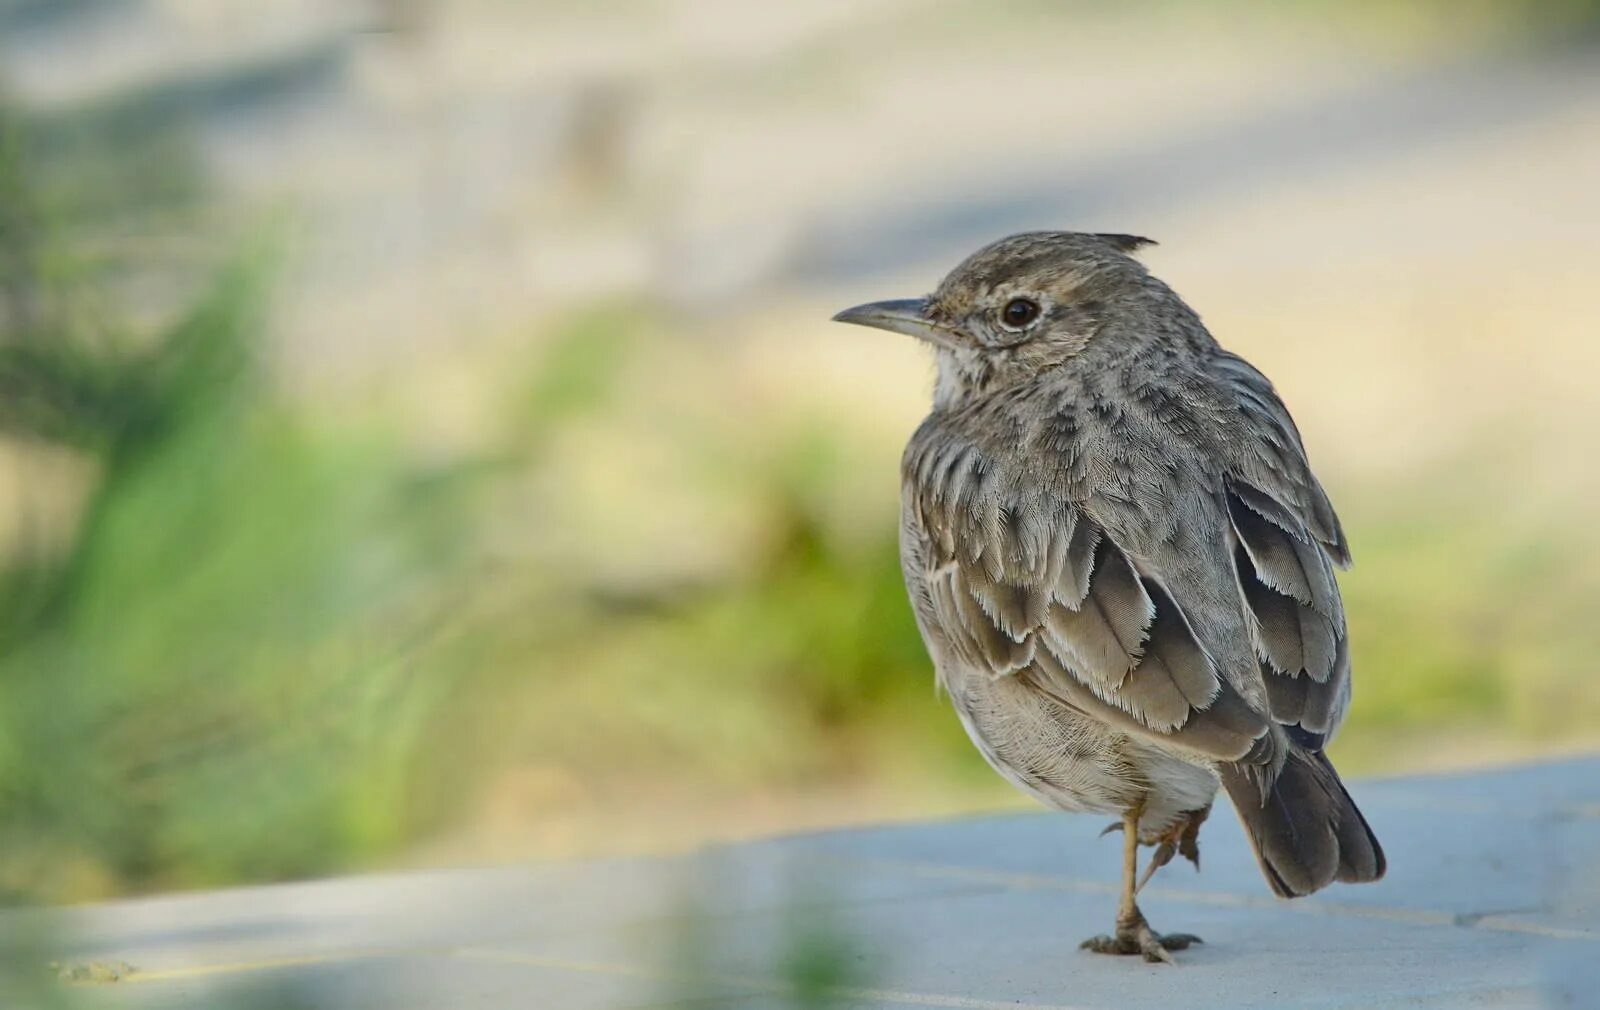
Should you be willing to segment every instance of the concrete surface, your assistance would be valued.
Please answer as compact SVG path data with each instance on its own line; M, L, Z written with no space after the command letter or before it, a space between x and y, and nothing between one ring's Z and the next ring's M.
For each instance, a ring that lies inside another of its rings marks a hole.
M733 846L686 857L388 875L158 898L10 917L7 948L42 951L100 982L58 987L73 1007L298 1007L397 1008L892 1007L1025 1008L1455 1007L1600 1006L1600 758L1477 773L1357 783L1353 790L1390 853L1390 876L1376 886L1341 886L1295 903L1274 899L1261 881L1234 819L1220 809L1202 837L1203 872L1170 866L1148 887L1143 906L1158 929L1193 931L1207 939L1172 968L1078 952L1077 941L1108 927L1113 913L1118 844L1094 817L1027 814L834 832Z

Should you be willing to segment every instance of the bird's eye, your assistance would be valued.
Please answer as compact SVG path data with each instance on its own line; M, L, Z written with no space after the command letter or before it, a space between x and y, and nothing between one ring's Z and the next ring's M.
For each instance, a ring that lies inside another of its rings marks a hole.
M1001 313L1002 322L1008 327L1015 329L1020 329L1032 323L1039 317L1041 310L1038 303L1028 298L1014 298L1005 304Z

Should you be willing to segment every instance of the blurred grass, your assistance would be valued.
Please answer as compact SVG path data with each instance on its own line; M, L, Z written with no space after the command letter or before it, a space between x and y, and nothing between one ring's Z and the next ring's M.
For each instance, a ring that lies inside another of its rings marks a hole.
M1094 0L1066 4L1044 0L1024 0L1007 5L1008 18L996 18L993 5L957 0L940 19L927 19L931 23L945 22L966 29L992 29L1029 18L1079 19L1107 13L1134 18L1158 27L1210 19L1253 28L1273 23L1324 34L1351 34L1382 46L1413 48L1445 44L1459 47L1465 40L1516 45L1564 44L1593 38L1600 25L1600 3L1595 0L1299 0L1290 4L1265 0L1231 0L1227 3L1197 3L1192 0L1145 0L1139 3L1109 4Z
M413 804L406 770L426 725L417 708L444 685L412 685L407 643L426 625L427 581L447 571L453 541L441 533L449 495L415 488L381 427L312 431L269 389L258 352L270 258L250 254L222 271L209 291L169 323L144 331L122 322L106 277L70 255L72 194L40 183L75 178L54 168L79 159L13 115L0 118L0 179L9 213L0 225L4 328L0 345L0 431L13 442L79 458L87 486L56 488L48 507L78 516L63 545L34 544L24 523L0 583L0 883L15 897L95 895L141 882L177 886L308 874L390 850L410 837L427 814ZM135 186L127 191L147 211L149 194Z
M706 887L722 886L715 880L699 880L691 868L683 883L684 891L669 918L637 923L641 962L656 962L660 980L657 998L669 1005L704 1002L707 992L730 989L764 991L773 1004L806 1010L847 1005L871 997L864 995L885 969L888 955L882 946L842 921L835 903L834 886L813 868L790 867L774 897L781 914L779 929L757 956L766 969L753 976L729 977L713 968L722 953L746 946L745 923L707 910L703 897Z
M1562 514L1528 516L1486 491L1511 484L1484 458L1452 458L1395 486L1359 488L1345 511L1359 539L1355 567L1342 579L1352 627L1357 678L1351 717L1340 744L1353 770L1386 771L1420 740L1435 748L1443 762L1485 758L1513 740L1551 745L1595 740L1600 726L1600 700L1585 687L1587 658L1600 649L1600 629L1590 616L1600 595L1600 540L1588 524Z

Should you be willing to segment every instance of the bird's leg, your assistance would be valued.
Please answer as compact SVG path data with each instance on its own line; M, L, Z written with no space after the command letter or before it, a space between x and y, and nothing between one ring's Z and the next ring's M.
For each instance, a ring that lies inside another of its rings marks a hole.
M1139 832L1138 828L1143 806L1143 802L1138 807L1125 816L1123 832L1123 859L1122 890L1119 902L1117 919L1118 933L1124 932L1124 925L1143 921L1141 913L1136 905Z
M1123 836L1123 863L1122 886L1114 935L1099 935L1083 942L1081 948L1098 953L1128 955L1141 954L1146 961L1174 963L1170 951L1181 950L1201 941L1198 937L1188 934L1174 934L1163 936L1150 928L1136 902L1137 891L1142 884L1138 874L1138 824L1143 808L1142 802L1125 814L1122 824Z

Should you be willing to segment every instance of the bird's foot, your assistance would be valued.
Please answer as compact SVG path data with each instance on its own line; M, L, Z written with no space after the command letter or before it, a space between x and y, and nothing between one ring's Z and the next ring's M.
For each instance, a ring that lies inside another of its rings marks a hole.
M1198 936L1184 933L1162 934L1155 932L1142 918L1132 923L1119 923L1116 935L1097 935L1081 943L1079 948L1101 954L1124 955L1142 955L1146 962L1176 964L1171 952L1186 949L1192 945L1204 942Z
M1198 845L1198 833L1209 812L1209 806L1198 810L1187 811L1157 836L1153 843L1157 847L1135 889L1140 892L1157 870L1166 865L1176 856L1180 854L1191 861L1198 871L1200 865Z

